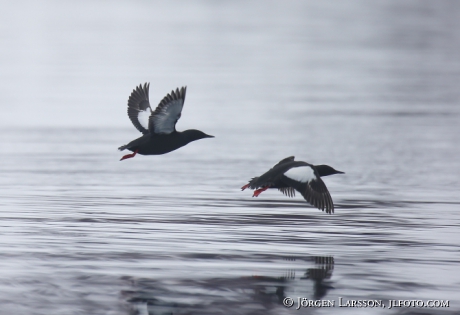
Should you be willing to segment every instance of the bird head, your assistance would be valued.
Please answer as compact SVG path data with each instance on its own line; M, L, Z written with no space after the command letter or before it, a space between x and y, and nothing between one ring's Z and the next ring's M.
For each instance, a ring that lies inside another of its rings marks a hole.
M330 166L326 165L315 165L315 168L320 176L321 177L336 174L344 174L346 173L336 170Z

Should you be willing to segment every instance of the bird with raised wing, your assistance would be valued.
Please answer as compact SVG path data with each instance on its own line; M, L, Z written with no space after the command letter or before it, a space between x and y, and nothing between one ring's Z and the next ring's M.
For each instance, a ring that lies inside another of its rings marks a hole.
M255 189L253 197L258 197L261 193L269 188L276 188L289 197L293 197L296 190L303 196L306 201L320 210L325 211L330 214L334 212L334 205L329 192L321 177L336 174L344 174L344 172L338 171L327 165L314 165L301 161L295 161L293 155L282 160L261 176L252 178L248 183L240 189L245 190L246 188Z
M127 149L133 152L122 157L121 160L134 157L136 154L147 155L161 155L175 150L193 141L205 138L212 138L214 137L201 131L193 129L178 132L175 127L177 122L181 116L186 94L186 87L178 88L165 96L153 112L149 102L149 83L145 83L144 86L140 85L133 90L128 100L128 116L133 124L143 135L127 144L119 147L120 151Z

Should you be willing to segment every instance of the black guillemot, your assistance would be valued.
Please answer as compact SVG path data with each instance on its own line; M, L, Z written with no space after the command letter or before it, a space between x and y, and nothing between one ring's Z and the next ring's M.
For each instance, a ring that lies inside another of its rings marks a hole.
M193 129L180 132L176 131L175 125L181 116L186 94L186 87L178 88L165 96L153 112L149 102L149 83L145 83L144 86L140 85L134 89L129 98L128 103L128 115L133 124L143 135L127 144L119 147L120 151L127 149L133 152L122 157L121 160L134 157L137 153L143 155L161 155L175 150L193 141L205 138L212 138L214 137L201 131Z
M252 179L240 189L245 190L246 188L255 189L253 197L256 197L269 188L276 188L289 197L293 197L296 191L300 192L307 202L319 209L329 214L334 212L334 205L329 192L321 177L336 174L344 174L344 172L338 171L327 165L314 165L301 161L294 161L294 156L290 156L282 160L261 176Z

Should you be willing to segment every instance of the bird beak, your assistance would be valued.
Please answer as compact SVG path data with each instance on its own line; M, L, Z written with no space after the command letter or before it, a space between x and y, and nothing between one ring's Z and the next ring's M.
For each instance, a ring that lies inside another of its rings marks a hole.
M345 174L345 172L337 171L336 170L337 174Z
M207 135L206 133L206 138L213 138L215 137L211 135Z

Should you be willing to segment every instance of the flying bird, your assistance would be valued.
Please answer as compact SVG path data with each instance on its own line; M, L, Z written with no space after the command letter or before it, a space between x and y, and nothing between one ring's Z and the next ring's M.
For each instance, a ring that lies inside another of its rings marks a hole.
M336 174L344 174L344 172L338 171L327 165L314 165L301 161L294 161L295 157L291 156L282 160L261 176L252 178L249 183L240 188L245 191L246 188L255 189L253 197L258 197L261 193L269 188L276 188L289 197L293 197L296 190L301 194L308 203L322 211L326 210L329 214L334 212L334 205L329 192L321 177Z
M140 137L118 148L121 151L127 149L133 152L122 157L120 161L126 159L134 157L136 154L147 155L161 155L175 150L193 141L205 138L212 138L214 137L199 130L192 129L178 132L175 126L181 116L186 94L186 87L178 88L165 96L154 111L152 111L149 100L149 83L145 83L144 86L140 85L133 90L128 100L128 116L133 124L143 135Z

